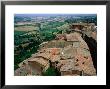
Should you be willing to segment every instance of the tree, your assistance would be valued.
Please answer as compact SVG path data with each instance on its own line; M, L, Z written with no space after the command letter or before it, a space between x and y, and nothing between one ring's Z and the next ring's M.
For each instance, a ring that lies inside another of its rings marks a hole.
M47 69L46 72L43 73L44 76L56 76L57 74L55 69L51 67Z

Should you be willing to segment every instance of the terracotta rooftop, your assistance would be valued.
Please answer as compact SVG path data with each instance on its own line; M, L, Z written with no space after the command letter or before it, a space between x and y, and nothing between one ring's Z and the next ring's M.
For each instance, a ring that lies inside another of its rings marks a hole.
M64 60L60 61L61 63L62 64L63 64L60 69L60 71L68 71L76 69L75 68L74 64L74 60L72 59L73 60L69 59L71 60Z
M35 58L27 61L30 62L36 62L42 65L42 66L46 66L48 63L48 61L42 58Z
M66 34L67 41L80 41L82 39L81 34L80 34L76 32L70 34Z
M45 53L41 53L37 54L36 58L41 57L42 57L48 60L49 59L50 59L51 54L47 52L43 52Z

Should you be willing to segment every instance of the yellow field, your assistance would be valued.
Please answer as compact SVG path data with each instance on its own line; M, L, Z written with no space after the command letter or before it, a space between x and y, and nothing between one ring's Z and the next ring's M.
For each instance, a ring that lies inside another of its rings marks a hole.
M15 31L29 31L38 30L40 28L33 26L17 26L19 27L15 27Z

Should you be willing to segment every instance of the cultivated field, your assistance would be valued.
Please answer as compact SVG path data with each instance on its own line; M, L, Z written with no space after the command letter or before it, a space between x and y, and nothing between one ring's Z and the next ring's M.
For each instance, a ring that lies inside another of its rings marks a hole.
M38 30L39 28L35 26L19 26L14 28L16 29L14 30L19 31L29 31Z

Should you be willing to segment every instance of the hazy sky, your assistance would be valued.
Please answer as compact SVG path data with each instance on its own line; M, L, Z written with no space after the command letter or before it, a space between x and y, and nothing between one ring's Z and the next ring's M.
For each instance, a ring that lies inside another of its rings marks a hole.
M98 14L15 14L15 16L28 17L43 16L56 16L60 15L64 16L67 15L80 16L96 16Z

